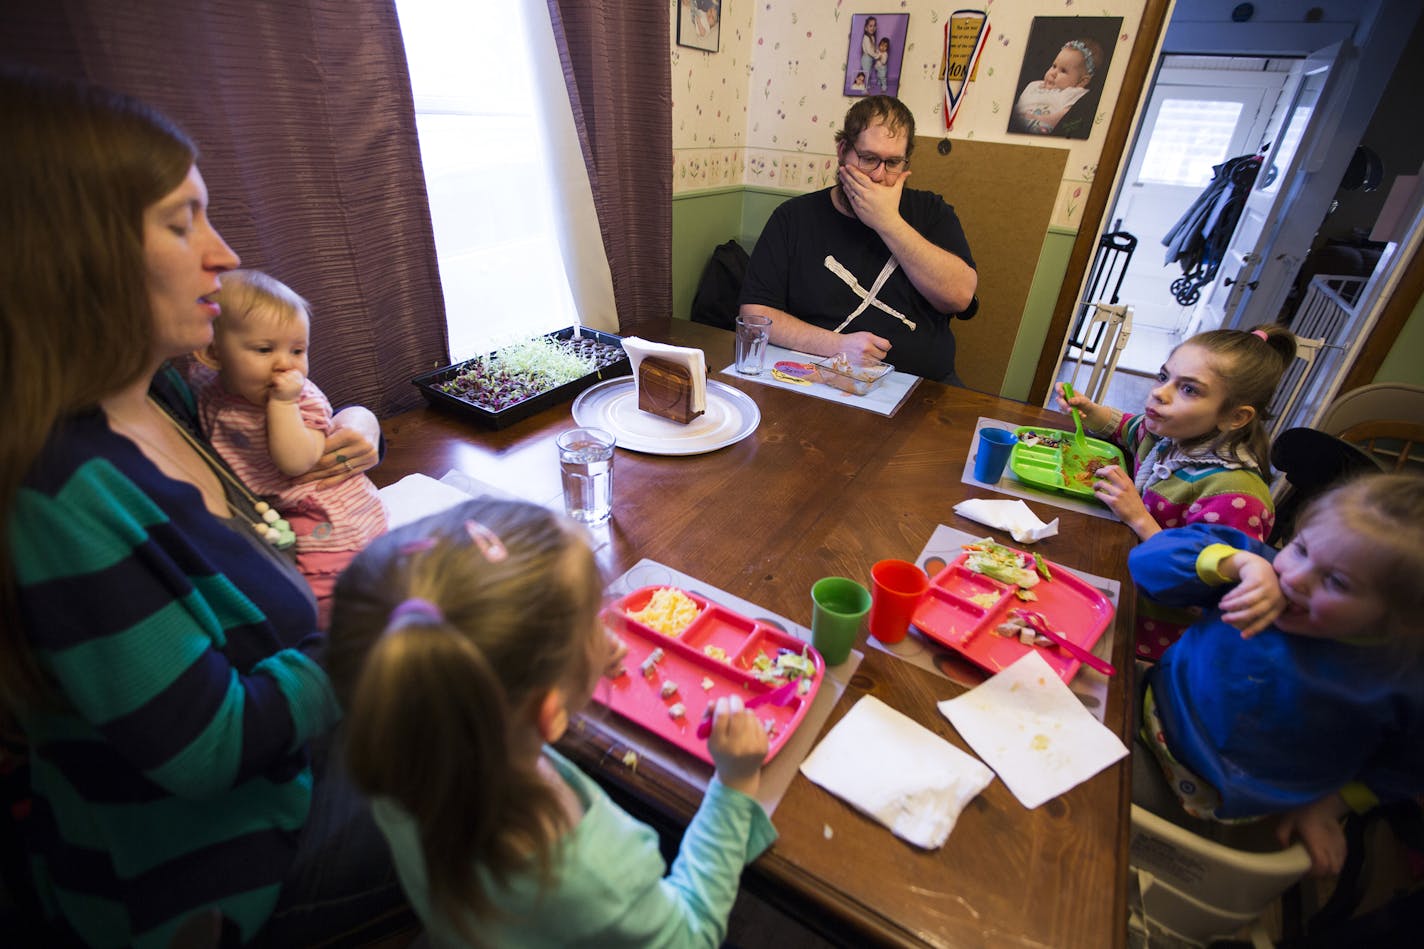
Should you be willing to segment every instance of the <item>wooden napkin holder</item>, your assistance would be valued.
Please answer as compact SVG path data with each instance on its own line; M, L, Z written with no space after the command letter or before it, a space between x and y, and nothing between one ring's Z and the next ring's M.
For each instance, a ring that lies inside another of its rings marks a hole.
M690 423L695 418L704 414L705 409L693 410L693 383L691 374L687 367L658 357L649 356L640 362L637 384L639 409L682 424Z

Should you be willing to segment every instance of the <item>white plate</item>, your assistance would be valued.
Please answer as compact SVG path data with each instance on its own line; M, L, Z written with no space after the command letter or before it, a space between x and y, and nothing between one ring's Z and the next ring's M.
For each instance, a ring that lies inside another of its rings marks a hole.
M736 443L754 431L759 424L760 414L756 403L742 391L712 380L707 381L706 412L685 426L638 409L635 381L629 376L600 382L581 393L573 403L572 414L579 426L603 428L614 434L618 447L643 453L666 455L687 455L705 453Z

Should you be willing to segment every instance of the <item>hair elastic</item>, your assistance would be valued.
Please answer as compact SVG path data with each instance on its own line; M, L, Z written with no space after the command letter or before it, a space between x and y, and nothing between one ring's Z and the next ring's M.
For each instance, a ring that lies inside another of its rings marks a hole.
M1257 337L1263 341L1269 342L1268 334L1264 330L1258 329L1251 331L1251 334Z
M484 525L477 521L470 519L465 521L465 529L471 540L488 562L497 563L506 559L508 555L507 549L497 534Z
M1064 48L1072 49L1079 52L1083 56L1085 70L1089 76L1095 76L1096 70L1093 55L1085 43L1080 40L1072 40L1064 44Z
M431 601L421 598L413 597L405 600L399 604L392 610L388 619L388 626L393 626L403 619L416 618L433 623L444 623L445 619L439 607Z

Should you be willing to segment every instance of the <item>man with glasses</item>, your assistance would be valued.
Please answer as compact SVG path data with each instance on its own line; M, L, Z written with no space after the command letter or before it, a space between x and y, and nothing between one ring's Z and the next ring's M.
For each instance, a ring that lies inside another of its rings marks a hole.
M774 211L754 249L740 298L740 313L771 317L771 341L776 345L816 355L846 354L854 364L871 365L884 361L905 372L956 385L961 383L954 371L955 343L950 327L952 316L967 319L977 310L977 276L967 241L953 209L936 193L905 188L914 140L914 117L903 103L890 96L870 96L855 102L835 136L840 167L836 186L787 200Z

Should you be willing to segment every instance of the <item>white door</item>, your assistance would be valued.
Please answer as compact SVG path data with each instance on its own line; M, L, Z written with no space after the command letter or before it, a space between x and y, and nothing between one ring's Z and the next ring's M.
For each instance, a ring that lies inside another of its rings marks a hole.
M1163 239L1213 178L1213 167L1233 157L1256 150L1270 107L1284 80L1284 73L1164 69L1153 89L1119 197L1110 217L1114 230L1123 230L1138 238L1138 245L1124 275L1121 299L1134 307L1134 332L1156 329L1179 334L1192 314L1174 295L1170 285L1182 275L1179 263L1166 263ZM1162 359L1159 353L1151 364L1142 368L1155 369Z
M1271 147L1247 199L1237 227L1223 255L1215 281L1202 295L1188 332L1225 327L1244 327L1274 321L1321 223L1320 217L1291 213L1297 201L1310 190L1325 188L1331 195L1338 189L1338 181L1323 182L1315 174L1336 149L1354 152L1356 141L1336 140L1333 132L1341 117L1354 70L1356 51L1338 43L1301 61L1291 78L1273 130Z

